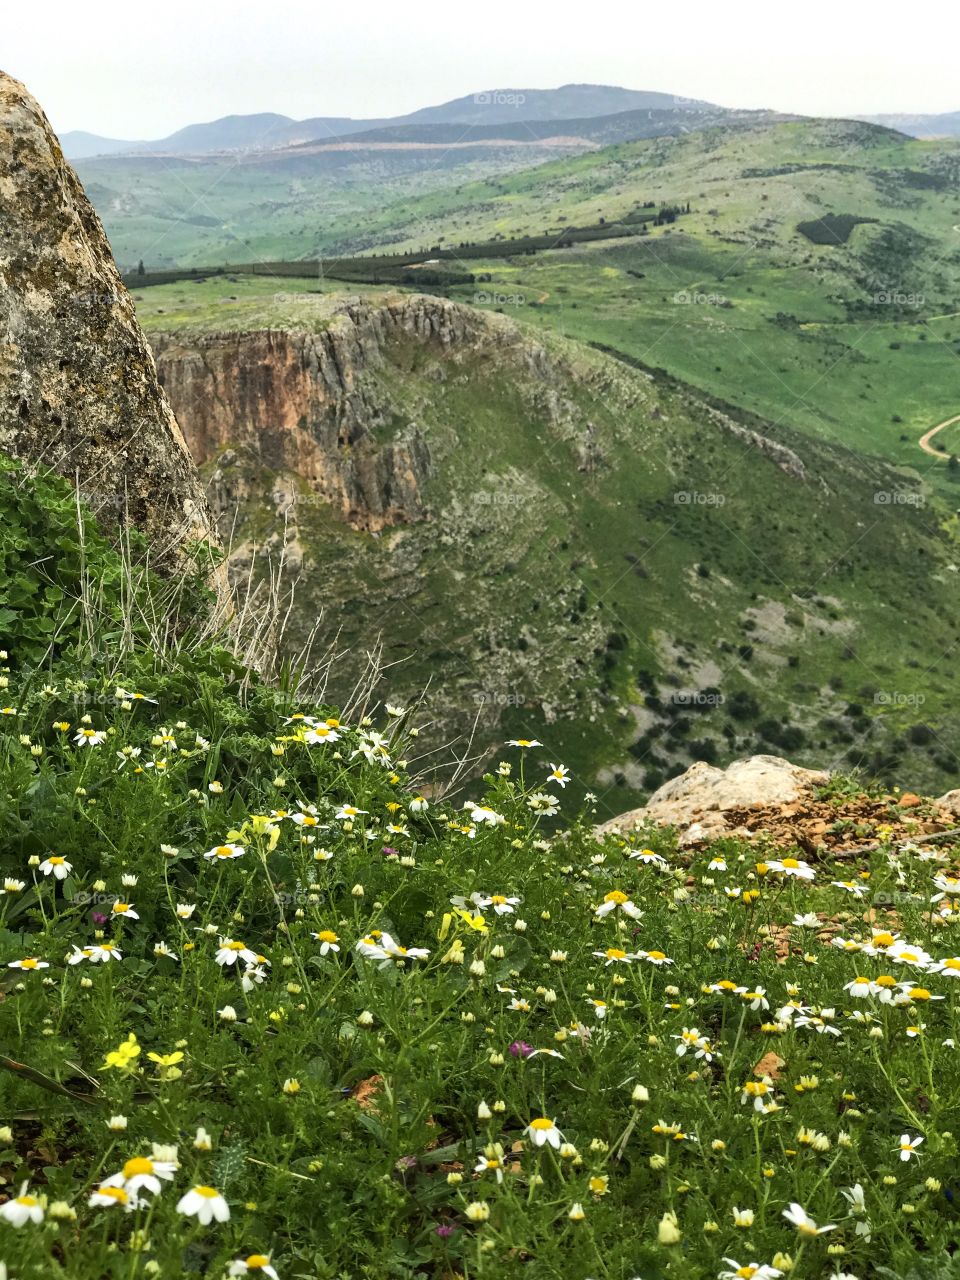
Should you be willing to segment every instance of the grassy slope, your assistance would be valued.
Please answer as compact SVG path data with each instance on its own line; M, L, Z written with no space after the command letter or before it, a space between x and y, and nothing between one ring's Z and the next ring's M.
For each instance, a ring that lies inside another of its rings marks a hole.
M952 778L949 654L960 636L952 595L952 535L937 506L876 503L875 494L910 485L856 452L782 428L776 435L803 455L808 478L799 481L716 425L702 405L585 348L543 333L555 366L560 422L545 409L543 381L521 357L477 348L436 381L442 355L421 345L399 344L384 369L368 374L398 430L415 420L427 436L434 467L427 494L434 518L378 537L353 532L310 503L297 508L298 538L316 567L300 589L299 634L324 610L323 633L352 653L339 676L346 683L378 630L383 632L387 658L404 662L391 673L390 688L406 698L432 679L431 706L449 732L462 732L479 706L482 744L532 727L589 783L605 790L604 807L612 813L689 758L773 747L810 760L866 758L881 769L900 749L911 754L910 775L939 786ZM148 290L142 318L148 331L179 324L182 336L219 326L219 283ZM230 308L231 327L303 326L304 307L278 303L258 280ZM262 541L278 523L266 496L275 479L241 458L234 466L254 492L236 536ZM720 706L676 707L675 693L720 689ZM897 734L923 719L935 728L928 745L898 743ZM594 471L578 470L587 437L604 458ZM911 626L905 641L899 618L909 591ZM776 738L786 724L798 726L800 737Z
M332 254L374 244L384 201L414 204L425 191L446 189L456 182L525 167L558 154L556 147L488 147L472 149L327 152L312 156L239 160L234 157L103 158L78 161L75 166L105 225L116 258L122 269L132 269L141 258L151 267L297 258L319 252Z
M762 415L919 470L952 501L956 492L944 468L918 452L915 439L928 427L957 412L957 355L960 349L960 213L957 149L836 125L794 125L629 145L472 187L437 211L448 241L555 225L585 217L618 216L639 199L690 200L694 208L679 227L656 230L650 237L499 262L472 262L494 307L521 306L536 323L615 348ZM879 221L855 228L847 246L814 245L796 231L797 223L830 212L850 212ZM436 201L429 197L411 213L419 227ZM941 437L947 448L960 447L957 433ZM456 295L471 301L478 291L461 287ZM942 189L923 188L931 174ZM899 305L884 300L890 294L904 297Z
M501 261L468 261L469 270L489 278L479 290L464 285L453 296L509 309L519 295L529 319L572 336L607 345L764 416L919 469L952 504L957 493L945 468L916 450L920 433L957 411L955 358L960 350L960 151L955 144L922 142L856 123L811 122L740 130L712 130L678 138L632 143L488 179L390 199L390 185L363 209L339 210L334 189L324 212L331 243L353 248L374 243L398 247L536 232L627 213L643 200L691 201L692 211L678 227L655 230L649 237ZM878 222L857 226L845 246L814 245L796 231L796 224L829 212L851 212ZM873 302L891 291L907 297L904 306ZM956 427L939 438L948 450L960 445ZM302 228L298 251L314 251L316 243ZM362 181L349 197L365 200Z

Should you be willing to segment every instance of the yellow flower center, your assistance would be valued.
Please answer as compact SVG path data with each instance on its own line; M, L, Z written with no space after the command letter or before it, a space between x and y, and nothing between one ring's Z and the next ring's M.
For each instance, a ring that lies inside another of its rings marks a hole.
M554 1121L542 1117L532 1120L530 1128L535 1130L544 1131L552 1130L554 1127Z
M624 903L628 901L628 895L622 891L616 890L606 894L604 898L604 902L610 902L618 904Z
M66 860L63 856L52 856L48 859L49 864L55 866L60 865L64 865Z
M145 1175L154 1173L154 1165L151 1159L141 1157L129 1159L123 1166L123 1173L125 1178L129 1179L139 1175Z
M661 960L666 959L666 955L662 951L652 950L647 953L649 959L654 960Z
M203 1185L198 1185L193 1188L194 1193L208 1199L219 1198L219 1192L214 1187Z
M945 961L943 968L951 970L960 970L960 959L952 958Z
M263 1269L269 1264L269 1258L265 1255L258 1254L248 1255L245 1261L248 1268L252 1270Z
M795 869L799 868L800 864L799 860L792 858L786 858L782 860L782 865L786 868Z
M318 939L323 942L329 943L333 943L338 940L338 936L335 932L328 930L323 930L318 933Z
M120 1187L103 1187L98 1190L98 1194L104 1197L114 1200L119 1203L124 1204L128 1201L128 1196L125 1190Z
M239 952L245 949L245 944L240 941L232 941L224 944L224 949L230 951Z
M26 970L26 969L33 970L38 968L38 961L35 959L29 958L22 961L20 967Z
M30 1195L22 1195L16 1198L16 1203L28 1207L33 1207L38 1204L38 1200L34 1197Z

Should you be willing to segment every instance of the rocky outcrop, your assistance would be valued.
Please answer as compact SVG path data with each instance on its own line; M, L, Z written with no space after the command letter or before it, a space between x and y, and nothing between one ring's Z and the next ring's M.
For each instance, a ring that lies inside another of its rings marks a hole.
M620 815L599 827L600 832L626 832L648 823L674 826L681 830L681 844L692 844L730 834L737 829L737 823L731 823L728 816L748 810L791 804L811 795L814 787L826 783L830 777L827 772L802 768L780 757L759 755L733 762L724 770L699 761L657 790L645 806Z
M430 469L430 451L414 411L401 412L383 376L391 362L418 361L425 375L444 382L481 342L494 338L512 346L517 342L514 326L491 324L489 317L443 300L410 295L372 305L355 301L336 307L324 327L180 335L159 333L151 338L161 381L174 407L191 453L201 466L217 458L225 449L241 450L267 469L290 472L304 481L315 501L328 504L353 528L371 531L416 521L428 514L422 487ZM531 359L536 362L538 347L528 344ZM216 478L209 491L216 503Z
M797 480L806 480L806 469L802 460L796 452L781 443L735 421L726 413L711 407L708 411L713 420L734 437L769 457L786 474Z
M178 549L186 539L217 540L202 485L156 375L154 362L114 263L103 229L39 105L19 82L0 72L0 450L33 464L54 469L75 482L104 525L131 524L147 534L155 567L173 569L179 562Z

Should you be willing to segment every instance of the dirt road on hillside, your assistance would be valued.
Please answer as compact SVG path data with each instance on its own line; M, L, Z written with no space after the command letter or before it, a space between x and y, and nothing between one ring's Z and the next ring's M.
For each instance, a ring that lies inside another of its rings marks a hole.
M928 454L941 460L946 460L951 455L934 447L931 443L932 439L942 430L960 421L960 413L941 422L926 432L918 441L919 447Z

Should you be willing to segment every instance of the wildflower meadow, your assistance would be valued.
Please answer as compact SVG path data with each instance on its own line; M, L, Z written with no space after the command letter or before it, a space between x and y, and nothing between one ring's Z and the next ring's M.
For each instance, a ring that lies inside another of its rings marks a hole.
M597 838L591 800L567 804L568 771L537 741L511 743L471 795L447 801L415 779L430 749L411 710L389 706L346 724L327 706L296 706L281 692L167 671L137 684L95 677L44 686L9 655L5 660L0 756L3 778L3 949L0 1255L12 1277L266 1276L295 1277L702 1277L955 1276L959 895L952 849L885 846L837 864L803 860L795 850L728 840L682 855L669 831Z
M866 842L840 813L856 783L833 779L820 801L837 806L838 847L806 851L767 834L681 849L671 829L598 834L599 800L537 739L506 741L481 779L461 781L418 709L366 700L341 715L282 670L272 682L248 669L229 649L183 630L158 640L156 590L91 591L130 576L59 481L9 487L22 531L1 548L18 598L0 614L12 642L0 654L0 961L0 1268L10 1280L91 1280L260 1274L275 1280L498 1280L521 1276L583 1280L773 1280L777 1277L945 1280L958 1277L960 869L955 838L904 840L906 811L892 794Z

